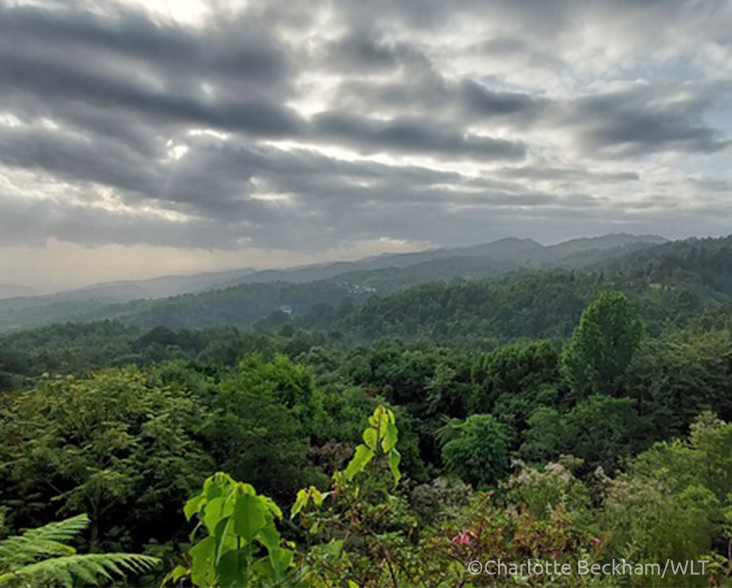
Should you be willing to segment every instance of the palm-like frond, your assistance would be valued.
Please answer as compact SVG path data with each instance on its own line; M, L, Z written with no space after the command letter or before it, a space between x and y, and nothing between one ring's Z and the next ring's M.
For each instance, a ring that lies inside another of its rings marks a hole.
M11 537L0 542L0 569L11 569L32 562L41 557L60 555L70 555L74 553L74 549L64 544L85 529L89 521L87 514L83 514L58 522L51 523L39 528L26 531L20 535Z
M432 433L440 445L443 446L448 442L460 435L461 430L462 420L455 418L450 418L445 415L442 415L442 425Z
M20 535L0 541L0 587L62 586L71 588L78 579L83 585L94 585L113 580L115 576L123 576L129 573L142 573L153 569L160 561L156 558L142 555L114 553L110 554L77 554L73 548L65 544L83 530L89 523L88 515L83 514L63 521L51 523L39 528L26 531Z
M48 559L27 565L4 574L0 575L0 586L44 586L49 587L54 586L73 587L75 580L80 580L83 585L88 586L98 585L100 581L111 581L114 575L123 576L128 573L145 573L160 564L157 558L142 555L113 553L111 554L95 554L73 555Z

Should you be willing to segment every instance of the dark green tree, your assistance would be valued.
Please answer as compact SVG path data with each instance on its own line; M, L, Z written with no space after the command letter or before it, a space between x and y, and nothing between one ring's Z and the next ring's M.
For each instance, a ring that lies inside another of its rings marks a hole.
M509 463L508 437L503 426L492 415L478 414L470 417L456 428L458 433L456 437L446 442L442 450L443 459L448 470L463 480L477 487L485 487L493 484L501 478L507 472Z
M0 411L0 505L10 507L15 526L23 526L69 514L87 512L90 520L90 541L96 549L103 535L109 543L101 547L139 548L143 537L169 540L178 529L170 529L170 512L179 509L184 499L213 468L213 463L200 442L201 432L207 420L202 408L188 393L158 385L137 369L105 370L85 379L70 377L44 378L34 389L15 395Z
M579 396L585 396L592 393L599 394L608 394L614 392L621 383L641 339L642 325L634 312L626 295L620 292L604 292L586 308L574 333L562 354L562 370L573 391Z
M596 394L584 400L562 415L556 409L543 407L536 410L529 419L529 426L525 441L520 450L520 454L523 458L536 462L556 459L563 454L570 454L583 460L585 473L599 466L612 471L638 449L645 449L650 442L644 428L644 423L638 416L629 398L613 398Z

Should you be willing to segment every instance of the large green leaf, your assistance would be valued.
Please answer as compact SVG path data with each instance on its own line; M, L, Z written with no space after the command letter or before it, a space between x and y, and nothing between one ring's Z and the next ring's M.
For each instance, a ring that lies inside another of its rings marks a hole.
M206 500L205 495L199 495L187 501L184 507L184 512L186 519L190 521L193 515L199 512Z
M283 576L292 563L294 554L290 550L279 548L269 549L269 556L273 571L275 572L275 576L279 578Z
M387 453L393 449L396 445L398 438L398 430L396 426L393 422L387 422L385 429L385 434L382 440L382 447L383 451Z
M244 549L236 549L225 552L222 556L217 565L218 579L221 588L235 588L247 586L247 571L248 565L247 554Z
M395 487L398 483L402 475L398 467L401 460L401 456L397 449L392 449L389 455L389 466L395 482Z
M231 515L232 511L231 502L222 497L217 497L207 503L204 510L203 522L209 534L214 534L216 527L221 520Z
M191 580L197 586L206 587L215 585L216 572L214 565L215 561L216 541L214 536L208 536L191 548L189 552L192 560L191 567Z
M361 472L374 456L374 451L363 445L359 445L357 448L354 456L349 463L344 473L347 480L351 480L356 475Z
M363 439L366 446L370 449L375 451L377 448L378 437L378 433L376 429L369 427L364 431L363 435Z
M249 542L253 540L260 531L266 526L267 522L266 516L267 512L266 506L255 496L249 494L245 494L238 497L235 504L233 513L234 527L234 532Z

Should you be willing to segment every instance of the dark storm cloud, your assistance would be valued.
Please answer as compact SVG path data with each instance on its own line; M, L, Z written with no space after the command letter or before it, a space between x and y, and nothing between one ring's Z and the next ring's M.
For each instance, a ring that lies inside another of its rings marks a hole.
M692 87L657 87L638 85L619 90L582 98L570 105L570 111L565 115L564 120L578 129L578 138L581 145L589 151L624 156L635 155L657 151L669 151L687 153L710 153L726 148L730 142L723 138L720 132L708 125L704 119L704 112L729 88L713 84L700 84Z
M216 43L207 42L203 32L196 32L170 22L164 23L153 21L146 15L127 9L118 8L107 15L82 9L61 9L51 10L30 6L14 6L6 4L0 7L0 31L5 51L15 47L22 51L49 57L57 56L62 47L67 59L77 67L94 62L104 64L106 59L119 59L129 62L163 68L167 76L197 77L207 74L213 77L230 76L233 81L271 85L279 85L289 71L288 56L283 48L259 28L255 22L239 19L224 25L217 23L215 29L206 32L216 34ZM75 63L70 59L79 57L84 63Z
M524 93L491 91L483 85L472 81L466 81L461 84L459 91L465 104L474 115L491 117L496 116L519 115L523 117L534 117L543 109L547 101L534 98Z
M314 117L313 128L315 136L330 138L350 145L364 153L402 152L438 154L449 154L470 157L485 157L495 159L522 159L526 152L526 146L517 141L511 141L473 135L429 120L409 118L385 121L365 118L336 112L327 112Z
M631 210L650 215L672 205L662 199L613 200L606 195L612 187L645 189L638 164L653 154L715 154L729 143L707 116L730 88L724 74L712 83L629 83L618 65L621 84L574 54L585 26L615 26L616 33L598 59L613 51L644 52L650 44L664 45L682 23L722 45L729 36L721 2L710 0L704 16L695 17L692 1L500 0L488 3L471 0L345 0L333 4L324 0L254 0L242 9L223 8L191 27L120 4L52 3L24 7L0 0L0 117L11 117L0 129L0 171L18 191L0 195L0 234L5 243L40 242L52 236L84 243L171 244L186 247L291 247L310 251L383 236L450 242L494 237L550 221L604 218L626 222ZM690 188L723 193L727 181L704 178ZM68 186L68 197L43 198L42 185ZM26 199L19 183L31 176L42 186ZM510 62L515 78L497 67ZM207 128L226 138L200 133Z
M584 168L550 167L538 165L530 166L508 167L498 170L497 175L508 178L534 180L567 181L585 181L590 180L594 182L609 183L615 183L637 181L641 178L638 173L630 171L609 173L597 172L591 172Z
M398 114L420 112L425 116L443 115L454 128L478 122L498 122L521 128L531 125L544 113L551 104L549 100L521 92L494 90L482 83L471 80L462 80L456 83L447 82L432 69L418 69L414 75L406 76L398 82L385 82L354 81L343 84L340 97L346 105L360 112L370 112L375 106L383 111Z
M424 67L428 65L428 60L418 49L407 44L391 41L379 36L378 32L360 26L349 31L336 40L327 44L325 50L324 65L348 72L358 72L359 76L392 71L397 68L407 65Z

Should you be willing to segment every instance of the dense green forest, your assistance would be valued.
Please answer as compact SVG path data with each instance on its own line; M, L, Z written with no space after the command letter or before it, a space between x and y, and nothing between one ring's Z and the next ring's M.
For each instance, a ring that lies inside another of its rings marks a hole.
M13 331L0 336L0 586L112 584L198 586L485 586L494 585L679 586L730 585L732 560L732 237L669 243L593 258L574 267L524 268L479 279L433 276L423 266L405 273L381 268L368 277L377 294L338 278L301 283L250 284L198 294L118 305L112 317ZM507 569L495 575L471 573L470 561L568 563L572 573L550 577ZM614 574L580 574L577 566L625 560L639 566ZM702 574L674 568L661 577L651 566L667 562L705 561ZM297 295L306 312L271 311Z
M146 328L161 326L176 329L226 325L249 326L282 307L289 307L296 316L303 316L324 305L363 301L376 294L383 297L414 285L437 281L491 278L524 269L573 269L597 266L665 241L660 237L619 234L589 239L576 239L546 247L528 239L506 239L471 247L379 256L349 263L342 262L282 270L230 272L161 278L153 280L115 283L51 295L0 300L0 332L60 322L111 319ZM159 293L173 291L167 298Z

